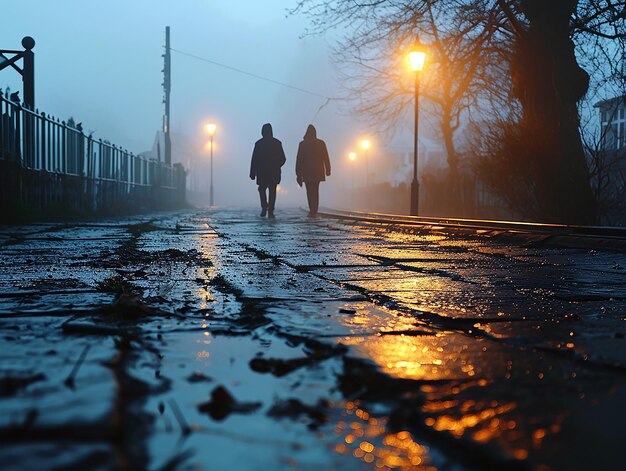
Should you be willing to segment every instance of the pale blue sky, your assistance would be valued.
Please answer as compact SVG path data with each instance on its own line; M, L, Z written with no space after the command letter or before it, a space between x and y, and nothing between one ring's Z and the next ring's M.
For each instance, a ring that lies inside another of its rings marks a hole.
M329 58L329 38L320 36L301 38L307 23L301 17L287 17L286 11L296 0L180 0L176 2L161 0L57 0L9 1L2 6L3 27L0 31L0 48L19 48L22 36L31 35L36 41L36 98L39 109L63 119L72 116L97 135L136 152L149 149L162 118L162 49L165 25L170 25L172 47L329 96L335 96L339 93ZM250 154L263 122L272 122L277 137L283 141L288 159L283 174L290 204L304 204L304 196L292 180L296 146L324 100L242 75L173 52L171 129L184 132L199 142L204 139L203 124L212 119L219 123L215 152L216 198L220 204L256 204L256 189L247 176ZM346 150L357 135L368 131L356 119L340 114L337 105L331 104L319 113L314 122L321 138L326 138L339 175ZM8 69L0 72L0 86L19 90L19 76ZM199 151L199 155L181 156L183 160L208 158ZM204 182L209 176L201 173L200 178Z

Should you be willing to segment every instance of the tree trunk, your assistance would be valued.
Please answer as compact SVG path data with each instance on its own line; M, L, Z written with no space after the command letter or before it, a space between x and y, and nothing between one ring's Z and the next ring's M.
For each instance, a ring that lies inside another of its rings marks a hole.
M536 180L536 194L532 195L543 208L544 218L556 222L575 224L596 224L596 206L591 187L589 174L579 129L578 101L585 95L589 85L589 76L577 63L569 28L570 17L577 7L578 0L520 0L530 27L518 36L511 68L514 94L519 98L523 108L523 116L520 125L522 139L521 146L525 142L532 143L532 152L528 152L528 165L533 167Z

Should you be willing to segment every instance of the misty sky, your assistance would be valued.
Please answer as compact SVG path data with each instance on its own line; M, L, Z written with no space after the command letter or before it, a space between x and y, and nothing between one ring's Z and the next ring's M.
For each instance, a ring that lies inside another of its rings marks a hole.
M39 109L65 120L71 116L99 138L107 139L136 153L150 149L162 119L162 57L165 25L171 26L171 47L331 97L340 95L329 56L331 38L327 36L302 37L307 24L306 18L287 16L286 11L296 0L181 0L176 2L161 0L92 1L78 0L2 2L3 27L0 31L0 48L18 49L23 36L32 35L36 41L36 101ZM173 156L196 169L195 186L208 185L208 173L197 170L206 167L208 148L200 145L207 140L203 125L212 120L219 124L215 147L215 182L216 203L223 205L257 204L256 186L247 178L250 155L263 123L272 122L276 136L283 141L288 160L283 170L283 191L277 205L305 205L305 191L296 187L294 169L297 146L310 122L316 125L320 137L328 142L335 174L321 191L323 205L332 191L345 187L347 166L345 156L359 136L372 131L333 103L316 113L325 100L220 68L173 52L172 57L172 132L186 134L193 143L194 155ZM9 69L0 72L0 86L21 89L18 75Z

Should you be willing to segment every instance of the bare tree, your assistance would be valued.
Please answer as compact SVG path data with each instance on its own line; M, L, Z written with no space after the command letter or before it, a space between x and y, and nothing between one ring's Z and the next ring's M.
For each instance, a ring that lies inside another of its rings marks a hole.
M420 78L420 93L425 98L429 116L435 116L445 148L450 171L449 186L453 200L461 157L457 147L455 136L470 109L477 110L492 104L496 97L500 103L492 109L503 111L506 95L494 84L503 82L506 69L502 67L501 50L487 45L491 36L497 32L496 28L483 28L479 22L466 21L433 8L430 3L415 6L405 3L386 7L383 14L375 15L373 10L369 12L348 8L343 12L354 17L359 12L363 15L354 34L348 36L335 52L343 84L348 90L357 111L373 124L387 129L395 127L412 108L413 94L413 76L406 67L406 55L418 38L428 45L429 66Z

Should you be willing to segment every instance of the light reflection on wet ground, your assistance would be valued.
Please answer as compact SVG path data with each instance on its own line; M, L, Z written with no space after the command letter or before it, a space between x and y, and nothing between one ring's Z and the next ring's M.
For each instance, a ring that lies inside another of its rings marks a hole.
M23 468L39 464L43 456L58 455L55 466L132 463L151 463L151 469L179 462L179 467L257 469L525 469L603 469L611 469L622 463L620 444L626 433L625 386L626 256L614 253L506 244L488 235L471 239L442 233L410 234L366 225L320 219L308 221L300 211L280 211L277 221L260 220L253 210L218 210L168 214L94 224L31 226L0 231L0 334L3 338L0 405L6 413L0 431L13 445L0 447L0 456ZM237 401L219 421L200 408L220 385ZM103 430L85 443L70 436L57 443L50 427L65 429L80 420ZM88 351L71 388L63 384L88 344ZM120 429L106 424L115 416L136 440L117 437ZM118 282L129 292L116 301ZM122 370L112 365L123 356ZM141 416L141 427L128 421ZM28 434L44 437L31 443ZM261 403L248 411L244 405Z

